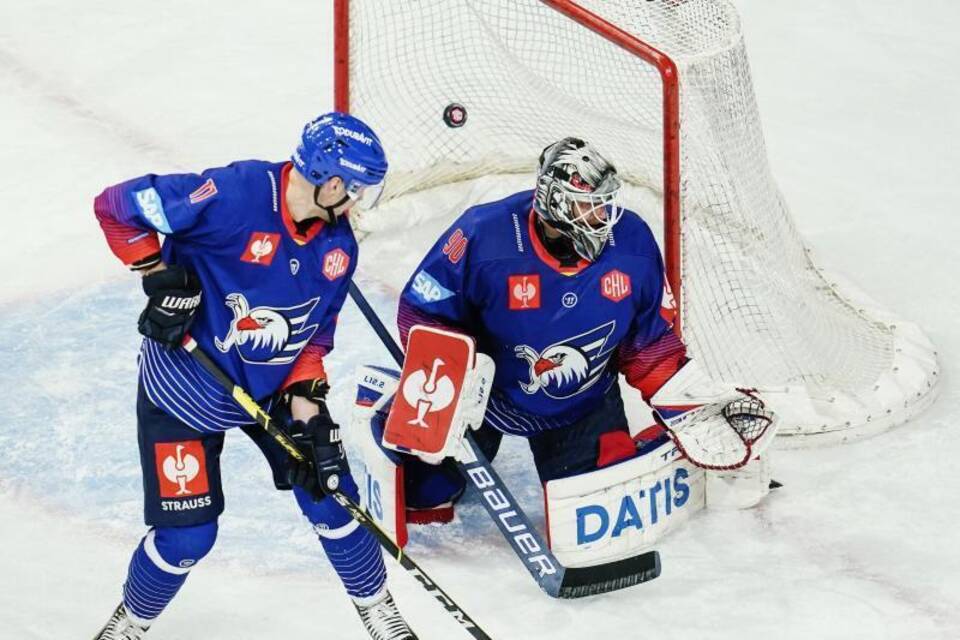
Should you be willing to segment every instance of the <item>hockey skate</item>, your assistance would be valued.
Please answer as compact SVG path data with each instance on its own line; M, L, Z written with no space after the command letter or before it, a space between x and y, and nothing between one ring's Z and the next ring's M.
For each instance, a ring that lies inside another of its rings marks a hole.
M390 593L385 588L381 595L372 599L372 603L363 605L353 602L363 624L373 640L418 640L417 636L413 633L400 614Z
M129 619L123 602L116 609L109 620L100 632L95 636L93 640L141 640L147 632L149 626L141 626Z

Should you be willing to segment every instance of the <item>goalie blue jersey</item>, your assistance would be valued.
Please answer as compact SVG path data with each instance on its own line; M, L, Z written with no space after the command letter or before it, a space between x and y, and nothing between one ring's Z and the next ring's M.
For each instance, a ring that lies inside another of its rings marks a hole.
M204 297L190 332L199 345L229 376L259 400L269 396L285 385L300 379L324 377L322 359L332 349L336 318L342 306L357 259L357 245L348 222L328 226L318 220L299 226L291 219L284 198L291 164L245 161L195 174L143 176L106 189L95 201L95 211L113 252L129 265L142 264L159 250L165 263L181 265L199 277ZM160 344L145 338L140 354L140 382L152 402L197 430L217 431L251 422L249 417L183 349L165 350ZM165 237L161 250L157 233Z
M507 433L525 435L567 426L598 407L620 372L648 398L685 362L685 348L671 329L675 310L665 278L661 254L649 227L634 212L627 211L614 229L607 246L596 261L563 265L547 251L537 234L532 191L523 191L499 201L468 208L441 237L418 267L402 292L397 322L404 342L413 324L444 326L476 337L479 350L493 357L497 370L487 416L488 423Z

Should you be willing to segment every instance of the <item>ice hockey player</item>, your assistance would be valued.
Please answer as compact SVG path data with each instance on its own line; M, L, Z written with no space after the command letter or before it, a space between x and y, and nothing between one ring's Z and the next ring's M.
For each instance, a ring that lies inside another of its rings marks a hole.
M266 454L278 488L291 489L374 640L415 639L386 588L386 573L378 541L325 493L338 488L356 499L357 491L334 423L324 401L328 387L323 358L333 349L336 321L357 262L357 244L349 224L341 219L354 207L374 202L381 188L388 164L378 137L367 125L350 115L332 112L307 123L291 162L242 161L196 174L142 176L105 189L95 200L95 213L113 253L140 275L148 301L138 323L144 338L139 357L137 431L143 476L145 521L149 529L132 556L121 603L96 639L139 640L215 543L218 518L224 508L219 461L226 429L242 427ZM250 418L180 346L188 331L202 349L240 385L279 414L310 462L296 464L252 426Z
M649 228L638 215L620 206L621 181L614 166L586 141L569 137L547 146L540 155L536 188L467 209L425 256L402 292L397 318L402 341L406 342L412 325L427 325L475 337L478 351L493 357L496 372L482 428L474 434L479 445L492 459L504 434L527 437L541 483L580 475L635 456L638 449L630 434L618 380L618 372L650 404L657 405L657 392L689 363L684 345L672 328L675 310L658 247ZM464 489L464 480L451 466L432 467L408 458L404 463L407 522L442 522L452 517L452 504Z

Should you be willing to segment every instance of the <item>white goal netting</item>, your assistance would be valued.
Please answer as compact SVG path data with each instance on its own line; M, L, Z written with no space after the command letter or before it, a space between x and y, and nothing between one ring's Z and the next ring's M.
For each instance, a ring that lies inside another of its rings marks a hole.
M716 380L760 388L782 417L781 439L794 443L833 442L880 431L909 418L932 400L939 369L933 348L916 326L899 322L848 286L842 287L816 267L797 232L769 168L739 18L726 0L589 0L579 4L670 57L676 65L680 82L679 274L683 337L690 351ZM340 93L339 104L367 121L380 134L392 163L384 198L397 202L415 191L493 174L530 173L543 146L570 134L587 139L612 160L632 187L629 205L663 234L665 116L661 75L658 69L539 0L354 0L349 3L348 93ZM461 127L449 127L442 115L450 104L463 105L467 119ZM358 223L375 229L377 222L369 218Z

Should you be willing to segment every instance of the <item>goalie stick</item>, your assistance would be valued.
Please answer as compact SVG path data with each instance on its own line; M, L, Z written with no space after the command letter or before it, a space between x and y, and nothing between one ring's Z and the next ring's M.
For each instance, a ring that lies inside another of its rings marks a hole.
M544 592L555 598L576 598L614 591L654 579L660 575L661 565L658 550L649 551L630 558L589 567L564 567L554 555L519 504L475 442L469 429L463 438L466 460L457 460L459 470L480 495L484 507L525 567ZM349 291L350 295L398 365L402 366L404 354L355 283L351 281Z
M335 500L362 526L374 536L382 547L430 593L439 601L444 608L471 636L480 640L492 640L462 608L458 605L378 526L357 503L341 491L335 491L329 495ZM203 352L194 339L188 336L183 341L183 348L228 391L237 403L295 460L302 461L306 459L304 455L286 433L279 428L268 413L243 389L238 385Z

